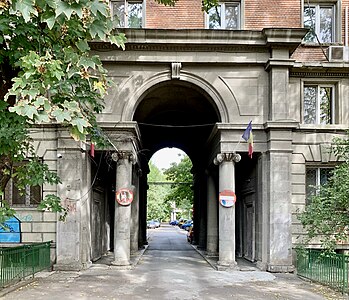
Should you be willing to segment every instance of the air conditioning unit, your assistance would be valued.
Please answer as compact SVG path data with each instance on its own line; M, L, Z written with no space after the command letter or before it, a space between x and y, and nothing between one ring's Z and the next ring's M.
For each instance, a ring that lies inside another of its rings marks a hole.
M327 51L327 55L330 62L348 62L349 60L349 47L343 46L329 46L328 50Z

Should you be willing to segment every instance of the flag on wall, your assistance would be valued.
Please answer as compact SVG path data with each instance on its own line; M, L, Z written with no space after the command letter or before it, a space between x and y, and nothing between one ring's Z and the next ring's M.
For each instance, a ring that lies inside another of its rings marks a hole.
M253 148L253 140L252 125L252 121L250 121L242 136L243 139L248 142L249 146L248 151L248 155L249 153L250 158L252 158Z

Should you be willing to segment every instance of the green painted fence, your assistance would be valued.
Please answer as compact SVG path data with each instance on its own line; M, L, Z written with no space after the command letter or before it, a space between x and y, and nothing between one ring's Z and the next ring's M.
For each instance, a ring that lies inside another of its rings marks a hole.
M35 273L51 267L50 254L50 248L51 242L32 244L15 247L0 248L0 287L4 287L8 285L16 282L26 277L30 276L34 276Z
M297 273L298 275L331 287L340 291L343 293L349 293L348 284L348 274L349 256L342 254L326 254L319 250L307 249L306 251L297 251Z

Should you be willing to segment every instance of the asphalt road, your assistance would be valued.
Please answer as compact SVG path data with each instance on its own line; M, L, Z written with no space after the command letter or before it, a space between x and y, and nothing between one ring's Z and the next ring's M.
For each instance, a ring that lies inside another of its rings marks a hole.
M123 300L150 299L154 300L161 299L179 300L194 299L216 300L225 299L293 299L313 300L318 299L347 299L329 289L301 280L292 274L274 274L258 271L215 271L207 262L186 240L186 232L176 227L165 225L160 228L148 230L149 240L149 245L141 257L134 257L138 262L134 268L126 270L108 265L112 259L112 256L107 256L87 270L79 272L43 272L32 282L4 295L1 299L23 299L30 300L47 299L51 300L60 299L112 299Z

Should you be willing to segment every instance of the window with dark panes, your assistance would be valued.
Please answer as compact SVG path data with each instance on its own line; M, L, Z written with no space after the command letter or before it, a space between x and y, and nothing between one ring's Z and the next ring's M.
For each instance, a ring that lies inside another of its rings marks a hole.
M303 120L305 124L334 124L333 110L334 111L333 105L334 101L334 90L333 86L317 85L304 85L304 89L303 93L304 97L303 102Z
M240 29L240 2L222 2L216 7L210 9L207 15L207 27L210 29L231 29L233 30Z
M322 185L326 184L331 175L333 168L307 168L306 171L306 201L308 205L310 202L311 196L315 195L317 193L318 187L322 186Z
M123 28L142 28L143 23L143 1L136 1L123 0L119 1L111 1L111 8L112 14L114 18L118 23L118 27Z
M26 186L25 190L21 191L17 188L16 181L15 179L10 179L5 189L4 195L4 199L8 201L10 205L27 206L37 205L41 202L42 198L42 190L41 186Z
M304 3L304 27L311 29L304 38L304 42L311 42L318 43L317 37L320 43L330 43L334 42L335 18L335 5L310 4Z

